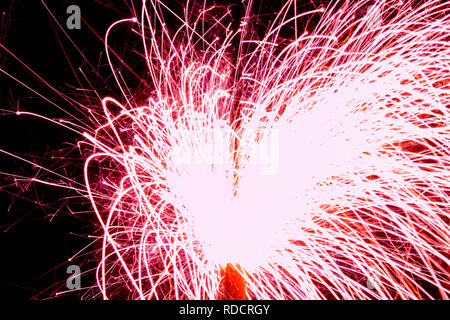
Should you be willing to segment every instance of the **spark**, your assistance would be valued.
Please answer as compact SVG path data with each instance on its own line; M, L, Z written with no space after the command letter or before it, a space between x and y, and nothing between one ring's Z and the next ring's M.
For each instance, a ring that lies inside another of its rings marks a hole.
M120 91L118 97L104 97L98 117L104 120L92 131L83 133L84 143L91 147L84 165L85 189L103 231L101 256L97 272L98 286L104 299L114 298L116 292L125 290L128 298L147 299L217 299L224 295L223 280L224 272L240 279L240 295L253 299L447 299L450 291L449 267L450 159L450 17L448 3L433 0L422 3L387 1L337 1L328 6L304 13L289 15L295 3L287 0L261 40L254 35L249 9L237 32L227 22L228 12L211 20L213 8L206 8L193 18L188 19L189 5L183 18L172 12L182 27L171 33L159 11L171 9L160 1L142 1L141 15L115 22L108 30L105 42L109 62ZM108 37L119 27L128 27L140 34L152 89L145 104L136 104L109 54ZM239 76L231 53L233 40L239 33L241 49L238 56ZM300 33L301 20L319 18L314 29ZM290 41L284 37L293 27L295 36Z

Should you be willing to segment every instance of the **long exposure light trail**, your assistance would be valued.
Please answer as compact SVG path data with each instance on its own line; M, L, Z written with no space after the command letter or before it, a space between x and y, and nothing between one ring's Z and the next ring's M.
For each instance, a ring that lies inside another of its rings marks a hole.
M294 2L288 0L260 39L253 30L250 3L238 29L232 29L227 9L221 16L214 15L215 6L194 11L187 2L184 16L173 15L181 27L175 31L169 28L161 13L162 9L171 11L169 5L154 0L143 1L137 16L117 21L108 30L105 41L109 64L119 89L115 97L104 97L95 114L94 130L88 131L69 121L61 124L79 132L84 145L84 189L73 185L89 198L102 230L102 247L97 270L97 283L104 299L114 298L116 292L127 292L127 299L212 299L229 298L272 299L448 299L450 291L450 227L450 8L448 2L432 0L418 4L412 1L337 1L309 12L293 12ZM137 105L115 63L124 63L115 55L111 57L108 41L117 28L129 28L140 35L151 91L147 93L146 103ZM299 22L317 18L314 29L303 32ZM241 50L232 46L238 35ZM295 35L287 40L286 33Z

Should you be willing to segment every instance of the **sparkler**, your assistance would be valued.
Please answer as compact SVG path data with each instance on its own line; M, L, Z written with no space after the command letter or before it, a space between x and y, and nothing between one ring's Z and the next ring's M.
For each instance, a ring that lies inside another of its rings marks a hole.
M84 167L87 194L104 233L101 257L97 272L98 285L104 298L110 299L120 290L126 290L128 298L151 299L206 299L229 298L274 299L413 299L448 298L450 290L449 274L450 152L450 15L448 3L433 0L415 7L411 1L336 1L329 6L290 16L295 3L287 1L262 39L254 38L250 10L245 14L237 31L226 24L228 13L211 21L212 7L201 10L194 20L188 19L189 5L176 33L170 33L159 11L171 9L159 1L142 1L141 15L116 22L108 30L105 43L112 71L121 91L123 101L108 96L102 100L102 123L92 132L83 132L83 138L92 147ZM110 55L108 37L118 26L127 25L140 33L153 92L148 94L148 103L136 106ZM313 31L301 34L298 22L320 16ZM281 36L290 30L296 34L290 42ZM239 50L231 45L239 34ZM238 53L234 61L231 52Z

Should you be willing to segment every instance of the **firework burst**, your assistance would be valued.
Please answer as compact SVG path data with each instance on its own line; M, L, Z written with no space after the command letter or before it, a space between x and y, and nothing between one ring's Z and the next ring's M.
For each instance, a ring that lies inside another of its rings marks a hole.
M257 38L249 3L237 29L229 22L230 12L221 7L195 9L186 4L184 16L173 15L180 26L174 31L169 29L160 12L171 9L159 1L143 1L137 17L118 21L109 28L105 43L111 68L122 95L103 99L95 130L83 133L85 143L90 146L84 168L86 192L103 230L101 255L97 273L98 286L106 299L125 293L128 298L153 299L215 299L230 296L230 280L240 288L232 296L256 299L447 299L450 292L449 266L450 160L450 16L448 1L428 1L424 4L387 1L335 1L332 5L301 13L294 2L288 1L274 19L262 38ZM110 55L108 40L115 28L128 26L140 35L151 89L146 103L136 104ZM303 32L301 21L317 21L312 30Z

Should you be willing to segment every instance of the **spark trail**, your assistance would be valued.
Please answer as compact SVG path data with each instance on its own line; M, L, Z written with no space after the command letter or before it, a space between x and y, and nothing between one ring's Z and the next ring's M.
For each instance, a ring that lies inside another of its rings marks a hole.
M107 97L102 100L102 125L82 136L91 148L84 167L86 191L104 233L102 251L97 273L98 285L104 298L109 299L126 289L127 298L150 299L212 299L228 296L222 280L224 271L233 273L240 286L238 296L257 299L447 299L450 291L449 267L450 159L450 14L447 1L429 1L419 4L408 1L337 1L309 12L291 14L295 3L287 1L260 40L256 37L249 5L237 31L227 25L229 13L218 16L213 14L215 8L204 8L193 16L187 3L184 16L175 16L181 27L172 33L159 12L170 9L162 1L143 1L140 14L112 25L106 36L106 49L109 53L108 38L118 26L139 29L152 89L145 104L136 106L121 75L115 72L114 58L107 55L123 97ZM299 22L318 19L313 30L302 33ZM231 45L239 33L239 50ZM284 37L294 30L292 40Z

